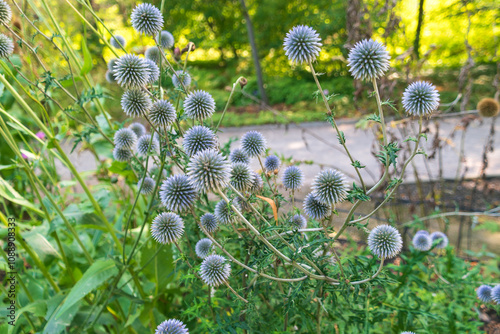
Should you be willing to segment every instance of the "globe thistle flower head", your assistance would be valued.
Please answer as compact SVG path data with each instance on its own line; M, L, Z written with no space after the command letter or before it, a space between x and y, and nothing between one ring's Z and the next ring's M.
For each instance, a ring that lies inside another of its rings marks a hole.
M348 187L345 180L345 176L340 172L332 169L328 169L320 172L316 177L312 184L313 194L315 195L316 199L325 204L333 204L338 203L343 201L347 196Z
M444 233L440 232L433 232L430 236L431 239L433 244L438 240L439 240L435 247L441 249L445 248L448 244L449 243L448 238Z
M183 86L181 85L183 84L185 88L191 84L191 78L189 74L189 73L183 71L183 70L179 70L172 74L172 82L175 88Z
M260 132L254 131L250 131L245 133L241 139L241 147L243 151L250 157L255 157L260 155L264 153L266 149L267 145L266 141L264 137Z
M202 90L197 90L189 94L188 94L183 103L183 107L186 115L188 118L197 120L201 121L212 116L215 111L215 102L212 96L208 93Z
M11 56L14 50L14 44L12 40L12 39L5 35L0 33L0 58L7 58Z
M105 78L108 83L112 84L116 83L116 80L115 80L113 72L108 70L105 74Z
M264 167L267 171L271 173L280 168L280 160L277 156L273 155L269 155L264 161Z
M131 17L132 26L138 33L154 36L160 32L163 26L163 16L158 8L148 3L139 4L132 12Z
M250 159L246 153L241 149L239 148L235 148L230 154L229 159L231 163L243 163L248 164L250 163Z
M160 199L163 205L169 210L177 212L180 212L190 208L196 199L196 192L191 182L187 176L183 174L179 174L168 177L162 184L159 193Z
M9 4L4 0L0 0L0 24L3 24L8 25L10 22L12 18L12 11Z
M200 269L199 273L204 283L210 286L215 287L227 281L230 275L231 269L230 265L227 261L223 256L213 254L206 257L202 263Z
M252 193L256 193L260 192L263 188L263 180L261 176L257 173L253 171L252 172L252 183L249 190Z
M147 83L152 84L156 82L159 79L160 75L160 71L158 67L155 62L149 59L144 59L144 60L148 66L150 73Z
M230 177L230 184L237 190L241 192L248 190L252 186L253 182L253 177L252 172L247 164L243 163L234 163L232 165Z
M135 122L133 123L132 123L127 127L131 130L136 134L137 138L138 138L146 134L146 128L141 123Z
M121 100L121 104L122 108L126 115L133 117L137 117L144 116L148 113L152 106L152 102L150 97L148 96L146 92L141 89L130 89L123 93Z
M403 331L405 332L401 332L401 334L416 334L414 332L408 331Z
M217 220L215 216L216 215L214 215L210 213L205 213L200 219L201 226L206 229L209 233L212 233L216 231L218 226Z
M498 304L500 304L500 284L499 284L492 288L491 293L491 300Z
M389 225L380 225L372 229L368 237L368 246L372 253L380 258L390 258L394 257L401 251L403 242L400 233L393 227Z
M114 137L114 142L115 146L119 147L134 148L137 142L137 137L135 133L131 129L127 128L123 128L116 131Z
M144 53L145 58L150 60L157 64L158 63L159 63L161 56L161 51L157 46L153 46L146 49L145 54Z
M116 161L123 162L129 161L132 158L133 154L130 148L124 147L120 147L116 146L113 151L113 156Z
M212 242L211 240L207 238L202 238L204 239L199 240L196 245L195 248L195 252L197 256L203 259L207 257L209 254L211 250L212 246Z
M110 38L110 44L115 48L123 48L126 46L126 42L125 38L119 35L116 35Z
M284 47L285 53L289 60L299 64L315 61L321 50L322 43L320 43L321 39L318 33L312 28L308 26L300 25L292 28L286 35L284 42Z
M140 189L140 193L144 195L148 195L152 194L155 188L155 182L152 178L148 177L146 177L138 181L137 188ZM142 184L142 188L141 186Z
M217 145L216 137L212 130L207 127L203 126L194 126L187 131L184 136L183 145L184 151L190 156L192 156L199 152L210 149L215 149Z
M133 88L142 87L146 85L149 79L150 75L150 70L148 65L145 60L135 55L131 54L126 54L117 59L113 67L113 71L115 78L119 85L125 88Z
M117 59L118 58L112 58L107 64L108 71L112 73L114 71L114 67L116 63Z
M299 229L303 229L307 227L307 221L305 217L299 214L295 214L290 220L290 222L293 227L294 228Z
M238 201L233 200L229 205L224 199L223 199L216 204L215 211L214 210L215 217L218 223L221 224L226 225L231 223L236 219L236 215L233 210L231 206L232 205L233 205L239 210L237 211L241 211L241 207Z
M424 233L416 233L412 240L413 245L417 250L422 251L429 251L432 246L432 241L429 235Z
M389 68L390 64L389 62L390 57L384 45L371 39L365 39L355 44L355 45L350 51L348 57L348 64L349 70L354 78L358 80L368 80L377 79L385 74Z
M303 173L298 167L294 166L290 166L285 169L285 170L283 174L282 181L283 184L286 189L295 190L299 189L302 185L303 181Z
M311 218L316 220L320 220L330 216L332 212L332 208L330 204L326 204L319 201L317 199L313 193L309 193L306 197L304 201L303 208L305 213Z
M189 332L184 323L176 319L168 319L160 324L155 330L155 334L189 334Z
M486 285L482 285L477 289L476 293L479 300L480 299L483 303L487 303L491 301L492 301L491 295L492 289L490 286Z
M417 234L423 234L429 236L429 232L425 230L420 230L415 233Z
M500 104L495 99L489 98L484 98L479 101L479 102L477 106L477 109L482 117L492 117L497 116L500 110Z
M402 103L404 108L408 114L415 116L424 116L429 115L439 107L439 94L435 86L428 82L422 81L418 81L413 83L408 86L403 94Z
M159 143L157 139L155 138L151 138L151 135L147 134L140 137L139 137L136 150L138 154L142 156L146 156L149 154L158 154L159 150Z
M184 231L184 223L181 217L179 217L176 213L168 212L163 212L156 216L153 220L151 227L151 234L154 239L158 242L163 244L167 244L171 243L175 241L181 237Z
M157 43L161 45L162 48L168 49L172 48L174 45L174 38L172 34L168 31L164 31L166 30L162 31L161 31L159 35L157 35L156 39Z
M152 123L157 126L161 127L166 128L174 123L177 118L177 114L175 108L172 103L166 100L156 100L153 104L151 109L149 113L149 117Z
M209 149L204 151L199 152L192 157L188 165L188 176L197 190L200 192L217 191L217 189L226 187L229 182L230 174L230 166L226 159L220 153L213 149Z

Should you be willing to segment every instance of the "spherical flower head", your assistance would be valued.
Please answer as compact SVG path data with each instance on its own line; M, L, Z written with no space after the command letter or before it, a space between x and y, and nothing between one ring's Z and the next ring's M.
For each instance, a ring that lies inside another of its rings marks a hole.
M0 0L0 24L3 24L8 25L10 22L12 18L12 11L9 4L4 0Z
M414 332L408 331L403 331L405 332L401 332L401 334L416 334Z
M181 87L181 81L184 86L185 87L189 86L191 82L191 78L189 74L189 73L182 71L184 70L179 70L172 74L172 82L175 88L180 87Z
M428 236L429 236L429 232L425 230L420 230L415 233L417 234L424 234Z
M386 73L390 66L390 56L384 45L371 39L369 40L366 39L356 43L353 49L349 52L348 63L349 70L354 78L358 80L368 80L377 79Z
M136 122L132 123L127 127L131 130L136 134L137 138L138 138L146 134L146 128L140 123L139 123Z
M114 76L113 72L108 70L107 72L106 70L105 78L108 83L113 84L117 83L114 77Z
M432 246L432 241L429 235L424 233L416 233L412 240L413 245L417 250L422 251L429 251Z
M229 159L231 163L243 163L248 164L250 163L250 159L246 153L241 149L239 148L235 148L230 154Z
M156 46L152 46L154 47L147 48L144 55L145 55L145 58L157 63L160 61L161 55L161 50Z
M110 38L110 44L115 48L123 48L126 46L126 42L125 38L119 35L116 35Z
M319 54L322 44L320 43L321 39L318 33L312 28L308 26L300 25L292 28L286 35L284 42L284 49L286 55L291 62L300 64L314 61Z
M295 214L290 220L290 222L293 227L294 228L299 229L303 229L307 227L307 221L305 217L299 214Z
M168 31L164 31L166 30L162 31L161 31L159 35L157 35L156 40L158 44L160 44L163 48L168 49L172 48L174 45L174 38L172 34Z
M500 304L500 284L499 284L492 288L491 293L491 298L495 303Z
M169 210L179 212L189 209L196 199L196 190L187 176L183 174L178 174L169 177L162 183L159 194L162 204Z
M123 110L128 116L133 117L138 117L147 115L152 106L152 102L151 99L145 91L141 89L130 89L125 92L122 96L121 101L121 105Z
M217 203L214 211L215 217L218 223L224 225L232 223L236 218L236 215L233 210L231 206L232 205L233 205L239 210L237 211L241 211L241 207L238 201L233 200L230 205L223 199Z
M155 330L155 334L189 334L189 332L184 323L176 319L168 319L160 324Z
M261 176L257 173L253 171L252 172L252 177L253 175L252 182L252 183L249 190L252 193L256 193L260 192L263 188L263 180Z
M155 188L155 182L152 178L148 177L146 177L138 181L137 188L140 189L140 193L144 195L148 195L152 194ZM141 186L142 184L142 188Z
M408 86L403 94L402 102L405 109L408 114L415 116L424 116L429 115L439 107L439 94L434 85L428 82L422 81L418 81L413 83Z
M108 71L112 72L114 71L114 67L117 61L117 58L112 58L107 64Z
M161 127L166 128L174 123L177 118L177 114L175 108L172 103L166 100L156 100L153 104L151 109L149 113L149 117L152 123L157 126Z
M478 299L480 299L483 303L487 303L492 301L491 295L492 289L490 286L486 285L481 285L476 291Z
M158 67L155 62L149 59L144 59L144 60L148 66L150 73L147 83L152 84L156 82L159 79L160 75L160 71Z
M113 71L115 78L119 85L125 88L133 88L142 87L146 85L149 79L150 75L150 70L148 65L144 59L132 54L126 54L117 59L113 67Z
M316 177L312 184L313 194L315 195L316 199L325 204L334 204L342 202L347 196L348 187L345 180L345 176L341 172L332 169L328 169L320 172Z
M298 167L294 166L288 166L283 173L282 182L285 188L291 190L295 190L299 189L302 185L303 181L303 173Z
M212 130L204 126L194 126L187 131L184 136L183 145L184 150L189 156L193 156L199 152L210 149L215 149L217 145L216 137Z
M163 26L163 16L158 8L148 3L140 4L132 11L131 18L132 27L138 32L147 35L154 36L160 32Z
M115 132L114 138L114 142L115 146L119 147L134 148L137 142L137 137L135 133L131 129L127 128L122 128Z
M433 245L438 239L439 241L435 247L441 249L445 248L448 244L449 243L448 238L444 233L440 232L434 232L430 235Z
M229 182L231 168L224 156L214 149L204 150L192 156L188 165L188 176L195 187L199 192L216 191L220 188L221 189L227 186Z
M269 173L276 171L280 166L280 160L277 156L273 155L269 155L264 161L264 167Z
M202 238L204 239L199 240L196 245L195 248L195 252L197 256L203 259L207 257L209 254L211 250L212 246L212 242L211 240L207 238Z
M200 219L201 226L206 229L209 233L212 233L216 231L218 226L217 220L215 216L216 215L214 215L210 213L205 213Z
M484 98L479 101L479 102L477 106L477 109L482 117L494 117L499 114L500 108L500 104L495 99L489 98Z
M188 118L197 120L201 121L212 116L215 111L215 102L213 98L209 93L202 90L197 90L189 94L188 94L183 103L183 107L186 115Z
M266 141L264 137L260 132L254 131L250 131L245 133L241 139L241 147L244 152L250 157L255 157L260 155L264 153L266 149L267 145Z
M124 147L120 147L116 146L113 151L113 156L116 161L123 162L129 161L132 158L133 154L132 150L130 148Z
M181 217L179 217L176 213L168 212L163 212L154 218L151 227L151 234L154 239L158 242L163 244L167 244L171 243L175 241L181 237L184 231L184 223Z
M200 275L203 281L208 285L214 287L218 286L223 283L229 278L231 270L230 264L226 262L228 261L222 256L213 254L206 257L202 263L200 269Z
M313 193L309 193L306 197L304 201L303 208L305 213L311 218L316 220L320 220L330 216L332 212L332 208L330 204L325 204L317 200L317 199Z
M7 58L11 56L14 50L14 44L12 40L12 39L5 35L0 33L0 58Z
M231 168L230 181L231 185L237 190L241 192L248 190L252 185L253 181L253 177L252 172L247 164L243 163L234 163Z
M389 225L380 225L372 229L368 237L368 246L372 253L377 256L381 258L390 258L394 257L401 251L403 242L400 233L393 227Z
M137 153L142 156L146 156L149 154L158 154L159 150L159 143L157 139L155 138L151 138L151 135L147 134L140 137L139 138L137 144Z

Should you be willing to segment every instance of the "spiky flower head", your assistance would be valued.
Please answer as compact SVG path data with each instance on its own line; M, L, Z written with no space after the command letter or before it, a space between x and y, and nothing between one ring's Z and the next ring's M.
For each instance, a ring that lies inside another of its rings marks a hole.
M216 232L218 225L217 221L216 216L210 213L205 213L200 219L201 226L202 226L210 233Z
M304 201L303 208L305 213L311 218L316 220L320 220L324 218L329 217L332 212L331 205L323 203L317 200L317 199L313 193L309 193L306 197Z
M371 39L365 39L355 44L355 46L349 51L348 62L349 70L354 78L358 80L368 80L377 79L385 74L389 68L390 64L390 56L384 45Z
M13 42L11 38L5 35L0 33L0 58L8 58L12 54L14 50L14 46Z
M294 228L299 229L303 229L307 227L307 221L305 217L299 214L295 214L290 220L290 222Z
M213 98L209 93L202 90L197 90L189 94L188 94L183 103L183 107L186 115L188 118L197 120L201 121L212 116L215 111L215 102Z
M215 149L217 145L216 137L212 130L207 127L203 126L194 126L187 131L184 136L183 147L186 153L190 156L192 156L199 152L209 149Z
M230 166L224 156L214 149L204 150L192 156L188 165L188 175L195 187L200 192L217 191L217 189L226 187L229 182L230 172Z
M500 105L497 100L496 100L492 98L484 98L479 101L479 102L477 106L477 109L482 117L493 117L497 115L499 113L500 109Z
M146 85L150 76L150 70L148 65L143 58L140 58L136 55L130 54L126 54L117 59L113 67L113 71L115 78L119 85L125 88L133 88L142 87Z
M117 61L117 58L112 58L107 64L108 71L112 72L114 71L114 67Z
M244 152L250 157L255 157L260 155L265 152L267 145L266 141L264 137L260 132L254 131L250 131L245 133L241 139L241 147Z
M132 12L131 16L131 20L132 26L137 32L152 36L154 36L160 32L163 26L163 16L158 8L148 3L142 3L137 6Z
M252 172L247 164L243 163L234 163L231 168L230 181L231 185L238 191L242 192L248 189L252 186L253 181L253 177Z
M420 232L421 233L416 233L412 240L413 245L417 250L422 251L428 251L432 246L432 241L428 233L427 234Z
M155 330L155 334L189 334L189 332L184 323L176 319L168 319L160 324Z
M186 87L190 85L191 83L191 79L190 74L182 70L179 70L172 74L172 82L175 88L176 87L180 87L182 81L182 84Z
M160 44L163 48L168 49L172 48L174 45L174 38L172 34L168 31L164 31L166 30L162 31L161 31L159 35L157 35L156 40L158 44Z
M149 113L149 117L152 123L157 126L161 127L166 128L175 122L177 116L175 108L172 103L166 100L156 100L153 104L151 109Z
M140 193L144 195L149 195L153 193L155 186L155 182L152 178L148 177L146 177L138 181L137 188L140 189Z
M212 246L212 242L209 238L204 238L200 240L196 243L195 250L197 256L203 259L207 257L209 254L211 250Z
M119 35L114 35L114 36L110 38L110 44L115 48L124 48L126 45L126 41L124 37Z
M156 63L156 64L160 61L161 55L161 50L156 46L151 47L147 48L144 55L146 59L148 59Z
M194 202L196 198L196 191L193 186L189 179L186 175L182 174L178 174L169 177L162 183L159 194L162 204L169 210L179 212L183 211L191 207Z
M151 84L155 83L159 78L160 76L160 71L156 63L153 61L149 59L144 59L144 60L148 66L150 73L148 80L148 83Z
M116 131L114 137L114 142L115 146L119 147L134 148L137 142L137 135L131 129L127 128L123 128Z
M429 232L425 230L420 230L415 233L417 234L424 234L428 236L429 236Z
M314 180L312 186L314 196L315 195L316 199L325 204L333 204L338 203L343 201L347 196L348 187L345 180L345 176L340 172L332 169L327 169L329 170L324 170L319 173Z
M230 264L225 262L228 261L222 256L213 254L206 257L202 263L200 269L200 275L202 279L207 285L215 287L225 282L229 278L231 270Z
M422 81L418 81L413 83L408 86L403 94L402 102L405 109L408 114L415 116L424 116L429 115L439 107L439 94L435 86L428 82Z
M133 155L132 149L124 147L120 147L116 146L113 151L113 156L115 160L121 162L125 162L131 159Z
M478 299L480 299L483 303L487 303L491 301L492 300L491 295L492 289L490 286L486 285L481 285L476 291Z
M391 258L397 255L401 251L403 242L400 233L393 227L389 225L380 225L372 229L368 237L368 246L372 253L377 256L381 258Z
M252 183L249 190L252 193L257 193L261 191L263 187L263 180L261 176L257 173L253 171L252 172Z
M147 115L152 106L152 102L151 99L145 91L141 89L131 89L124 92L121 99L121 105L125 114L131 117L138 117Z
M282 182L285 188L291 190L295 190L299 189L302 185L303 179L303 172L296 166L288 166L283 173Z
M269 172L273 172L278 169L279 169L280 165L280 159L275 155L271 155L267 157L266 158L264 162L264 168Z
M135 122L133 123L132 123L127 127L131 130L136 134L137 138L138 138L146 134L146 128L141 123Z
M433 243L439 240L439 241L435 247L438 248L442 249L446 247L448 244L449 243L448 238L444 233L440 232L434 232L432 233L431 233L430 237Z
M105 77L107 82L111 84L115 84L116 82L116 80L115 80L113 72L108 70L109 71L106 71Z
M491 293L491 298L495 303L500 304L500 284L499 284L492 288Z
M12 11L9 4L4 0L0 0L0 24L3 24L8 25L10 22L12 18Z
M243 163L248 164L250 163L250 159L246 153L240 148L235 148L230 154L229 159L231 162L232 163Z
M151 134L147 134L140 137L139 138L137 144L137 153L142 156L146 156L149 154L157 154L159 151L159 143L157 139L155 138L151 138Z
M292 28L286 35L284 42L284 47L285 53L289 60L299 64L311 62L315 60L321 50L321 39L318 33L312 28L308 26L300 25Z
M236 215L231 207L231 205L233 205L239 210L237 211L241 211L241 206L238 201L232 200L230 204L229 204L223 199L217 203L214 211L215 217L218 223L224 225L232 223L236 218Z
M153 220L151 227L151 234L156 241L163 244L167 244L175 241L183 235L184 229L184 223L181 217L175 213L169 212L163 212L156 216Z

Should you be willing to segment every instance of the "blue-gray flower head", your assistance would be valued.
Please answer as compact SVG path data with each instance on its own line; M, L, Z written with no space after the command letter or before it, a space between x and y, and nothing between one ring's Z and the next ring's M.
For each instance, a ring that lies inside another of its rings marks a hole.
M146 59L148 59L156 63L156 64L159 63L161 56L161 50L156 46L152 46L154 47L147 48L144 55Z
M106 71L105 77L107 82L111 84L113 84L117 83L114 77L114 76L113 72L108 70L109 71Z
M158 242L163 244L167 244L175 241L183 235L184 229L184 223L181 217L175 213L169 212L163 212L154 218L151 227L151 234L154 239Z
M252 186L253 178L252 172L247 164L243 163L233 163L231 170L230 182L233 187L237 190L241 192L248 190Z
M368 237L368 246L372 253L380 258L390 258L394 257L401 251L403 242L400 233L393 227L389 225L380 225L372 229Z
M439 107L439 94L435 86L428 82L422 81L418 81L413 83L408 86L403 94L402 102L406 112L411 115L416 116L424 116L429 115Z
M354 48L349 52L348 63L349 70L354 78L358 80L368 80L377 79L386 73L390 66L390 56L384 45L371 39L369 40L365 39L355 44Z
M110 38L110 44L115 48L123 48L126 46L126 42L125 38L119 35L116 35Z
M177 114L175 108L172 103L166 100L156 100L153 104L151 109L149 113L149 117L152 123L157 126L161 127L166 128L174 123L177 118Z
M305 217L299 214L295 214L290 220L290 222L294 229L303 229L307 227L307 221Z
M114 142L115 146L119 147L134 148L137 142L137 135L131 129L127 128L123 128L116 131L114 137Z
M197 256L203 259L207 257L209 254L211 250L212 246L212 242L209 238L204 238L200 240L196 243L195 250Z
M273 172L278 169L279 169L280 165L280 160L277 156L273 155L267 156L264 162L264 167L269 173Z
M183 147L185 151L189 156L193 156L199 152L209 149L215 149L217 145L216 137L212 130L204 126L194 126L187 131L184 136Z
M121 105L123 110L128 116L133 117L138 117L147 115L152 106L152 102L151 99L145 91L141 89L131 89L124 92L121 99Z
M158 8L148 3L142 3L137 6L132 12L131 16L131 20L132 26L137 32L152 36L154 36L160 32L163 26L163 16Z
M112 72L114 71L114 67L117 61L117 58L112 58L107 64L108 71Z
M261 176L257 173L253 171L252 172L252 183L249 190L252 193L256 193L260 192L263 188L263 181Z
M448 238L444 233L440 232L433 232L430 236L431 239L433 244L438 240L439 240L435 247L438 248L442 249L446 247L448 244L449 243Z
M183 103L183 107L186 115L188 118L197 120L201 121L212 116L215 111L215 102L212 96L207 92L201 90L197 90L189 94L188 94Z
M312 28L308 26L300 25L292 28L286 35L284 42L284 47L285 53L289 60L298 64L311 62L315 60L321 50L321 39L318 33Z
M233 209L231 207L224 199L217 203L214 211L215 217L218 223L218 224L222 224L224 225L232 223L236 218L237 216ZM241 206L238 201L232 200L231 203L233 205L239 210L237 211L241 211Z
M152 154L154 155L159 153L159 143L157 139L155 138L151 138L151 135L147 134L140 137L139 138L137 144L137 153L142 156L147 156L148 154Z
M422 251L429 251L432 246L432 241L429 235L424 233L416 233L412 240L413 245L417 250Z
M160 71L158 67L155 62L149 59L144 59L144 60L148 66L150 73L148 80L148 83L151 84L155 83L158 80L160 76Z
M174 38L172 34L168 31L164 31L166 30L162 31L161 32L156 38L157 43L161 45L163 48L168 49L172 48L174 45Z
M196 191L191 182L187 176L183 174L177 174L166 179L161 186L159 194L160 194L160 199L163 205L169 210L179 212L183 211L191 207L194 202L196 198Z
M117 59L114 65L113 70L115 78L119 85L125 88L140 88L146 85L150 76L150 70L148 65L144 59L132 54L126 54Z
M404 332L399 333L401 334L416 334L414 332L408 331L404 331Z
M250 159L246 153L240 148L235 148L230 154L229 159L231 162L232 163L237 163L237 162L249 164L250 163Z
M197 190L200 192L215 191L220 187L221 190L227 186L229 182L230 172L231 168L224 156L214 149L204 150L192 156L188 165L188 176Z
M115 160L121 162L125 162L131 159L133 155L133 153L131 150L131 149L124 147L115 147L113 151L113 156Z
M481 285L476 291L478 299L480 299L483 303L487 303L491 301L492 300L491 295L492 289L490 286L486 285Z
M189 73L183 71L183 70L179 70L172 74L172 82L175 88L176 87L180 87L182 82L185 88L191 84L191 78L189 74Z
M0 24L10 25L9 24L12 18L12 11L9 4L4 0L0 0Z
M184 323L176 319L168 319L160 324L155 330L155 334L189 334L189 332Z
M304 201L303 208L305 213L311 218L316 220L320 220L330 216L332 212L331 205L322 203L316 199L313 193L309 193L306 197Z
M294 166L288 166L283 173L282 182L285 188L291 190L295 190L299 189L302 185L303 181L303 173L298 167Z
M130 129L136 134L137 138L138 138L146 134L146 128L141 123L133 122L135 123L131 123L128 127Z
M14 50L14 45L12 39L5 35L0 33L0 58L7 58L11 56Z
M206 257L202 263L200 269L200 275L202 279L207 285L215 287L225 282L229 278L231 270L230 264L226 262L228 261L222 256L213 254Z
M500 284L499 284L492 288L491 294L491 298L495 303L500 304Z
M266 149L267 145L266 141L264 137L260 132L254 131L250 131L245 133L241 139L241 147L244 152L250 157L255 157L260 155L264 153Z
M140 189L140 193L144 195L148 195L152 194L155 188L155 182L152 178L148 177L146 177L138 181L137 188ZM141 189L141 185L142 183L142 187Z
M201 226L202 226L210 233L216 232L218 225L215 215L214 215L210 213L205 213L200 219Z
M417 234L424 234L428 236L429 236L429 232L425 230L420 230L415 233Z
M345 176L341 172L331 169L327 169L329 170L324 170L319 173L314 180L312 186L314 196L315 195L316 199L325 204L334 204L342 202L347 197L347 193L348 187L345 180Z

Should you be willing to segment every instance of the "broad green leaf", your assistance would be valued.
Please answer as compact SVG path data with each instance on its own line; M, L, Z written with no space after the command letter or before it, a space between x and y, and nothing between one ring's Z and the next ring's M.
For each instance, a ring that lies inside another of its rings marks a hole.
M170 246L163 246L156 256L143 270L143 272L150 281L157 282L159 290L162 291L166 286L170 282L174 279L174 268L172 250ZM160 246L156 243L149 243L148 247L141 251L141 266L144 266L154 255Z
M12 202L27 208L41 215L44 213L35 207L32 203L28 201L17 192L7 181L0 177L0 196Z
M58 258L62 259L62 257L59 253L45 237L41 234L37 232L24 233L24 237L28 243L36 252L41 258L43 258L48 255L51 255Z
M45 317L48 320L43 330L43 334L57 334L63 332L70 325L78 310L80 306L80 303L74 304L71 307L61 314L58 311L60 310L64 297L62 294L59 294L46 301L47 303L47 313Z
M16 316L20 317L22 313L27 312L28 312L38 317L42 317L45 316L47 309L47 302L44 300L35 300L34 302L29 304L18 310Z
M90 72L93 66L92 61L92 57L89 51L87 46L85 37L83 35L82 40L81 47L83 55L84 61L80 73L80 75L84 75Z

